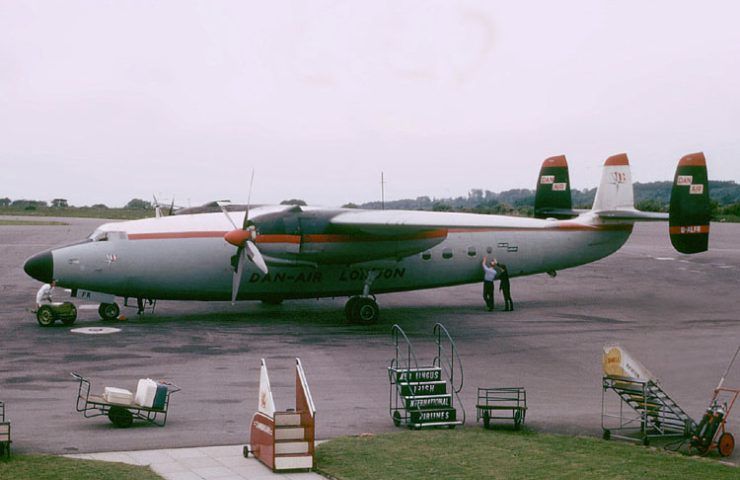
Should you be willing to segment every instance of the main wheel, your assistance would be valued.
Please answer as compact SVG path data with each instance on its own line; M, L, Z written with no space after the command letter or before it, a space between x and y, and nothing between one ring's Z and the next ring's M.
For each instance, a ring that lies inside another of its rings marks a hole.
M377 304L373 299L366 297L357 297L357 299L353 306L352 313L352 319L355 323L364 324L373 324L377 322L379 318L379 308Z
M74 305L70 305L68 313L61 317L61 320L64 325L69 326L74 324L76 320L77 316L77 310L75 306Z
M124 408L114 406L109 409L108 416L109 420L117 427L122 428L126 428L131 426L133 422L133 414L128 410Z
M52 307L48 305L42 305L38 310L36 315L38 323L43 327L48 327L53 325L55 321L55 316Z
M354 296L348 299L345 305L344 312L345 312L345 316L348 322L354 322L353 318L352 318L354 307L357 301L360 297Z
M98 312L102 320L113 320L117 318L120 312L120 309L116 303L101 303L99 307Z
M730 456L733 452L735 444L734 438L732 434L728 432L726 432L719 436L719 439L717 443L718 452L722 457L726 457Z

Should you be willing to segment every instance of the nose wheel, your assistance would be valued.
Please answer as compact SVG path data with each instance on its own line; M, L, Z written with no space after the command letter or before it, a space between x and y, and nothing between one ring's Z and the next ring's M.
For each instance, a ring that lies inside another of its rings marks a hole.
M354 296L347 301L345 308L345 313L347 320L351 323L367 325L377 323L379 319L379 308L377 303L372 297Z

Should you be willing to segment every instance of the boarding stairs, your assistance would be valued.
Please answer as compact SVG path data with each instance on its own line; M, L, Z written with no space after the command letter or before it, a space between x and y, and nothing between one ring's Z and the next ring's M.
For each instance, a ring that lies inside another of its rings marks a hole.
M643 379L608 375L603 377L602 384L602 427L605 440L611 437L640 441L647 446L652 438L673 437L687 437L696 425L689 415L666 393L658 383L650 379ZM607 391L612 391L619 396L619 414L607 413L604 396Z
M399 324L392 327L392 333L395 349L395 355L388 368L390 386L389 413L395 425L418 429L432 427L445 427L452 428L465 423L465 412L459 397L463 384L462 364L454 342L443 324L436 323L433 330L437 350L437 354L431 364L419 365L412 344ZM458 408L461 413L461 419L458 415Z
M310 470L313 466L313 458L315 447L315 416L316 412L300 359L296 357L295 386L296 399L294 408L276 412L265 360L261 360L259 399L258 411L253 415L250 427L250 448L244 447L245 458L251 452L255 457L273 471Z

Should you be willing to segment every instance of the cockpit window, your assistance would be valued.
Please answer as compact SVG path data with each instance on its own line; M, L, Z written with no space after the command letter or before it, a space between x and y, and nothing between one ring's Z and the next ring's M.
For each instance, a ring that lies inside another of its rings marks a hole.
M118 231L109 231L95 230L88 238L95 242L105 241L112 240L126 239L127 237L126 232Z

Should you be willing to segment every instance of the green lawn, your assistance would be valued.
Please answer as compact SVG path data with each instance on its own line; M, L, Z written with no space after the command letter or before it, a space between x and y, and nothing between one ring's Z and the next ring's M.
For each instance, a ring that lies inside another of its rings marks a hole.
M56 480L63 479L86 480L162 480L162 478L154 473L147 467L90 460L82 460L43 455L12 455L9 460L0 459L0 479L6 480Z
M413 431L364 437L343 437L318 445L316 457L317 471L338 480L393 479L412 479L425 478L448 479L641 479L711 478L715 480L740 478L740 469L720 464L716 460L689 456L617 441L604 441L599 439L535 433L526 431L488 430L473 427L446 431L438 430Z
M57 221L37 220L12 220L0 219L0 226L25 225L52 225L61 226L68 225L68 223L61 222Z

